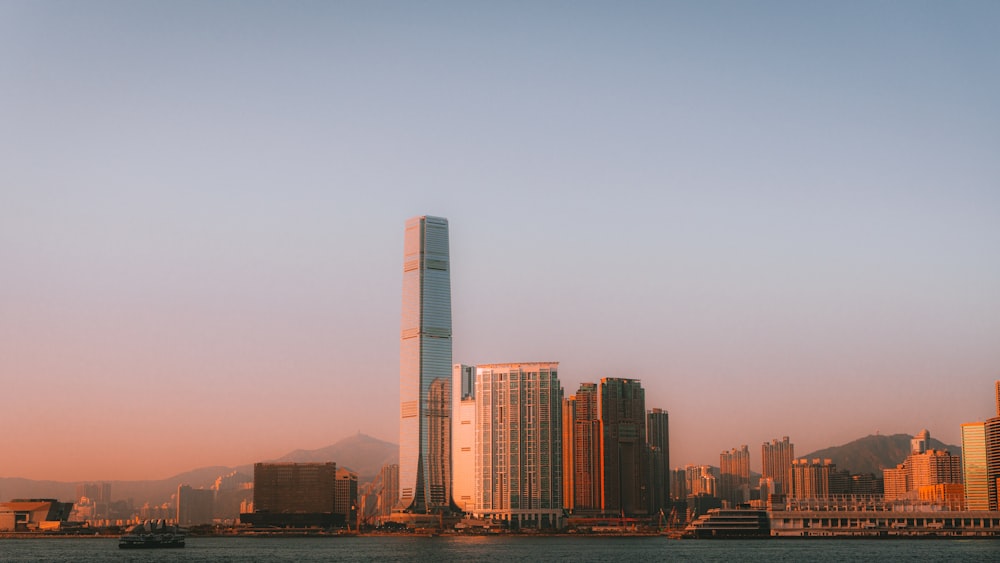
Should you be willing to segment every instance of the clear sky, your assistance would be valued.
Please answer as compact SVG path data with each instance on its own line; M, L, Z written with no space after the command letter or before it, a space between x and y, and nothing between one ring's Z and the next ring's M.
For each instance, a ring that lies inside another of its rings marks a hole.
M559 361L566 393L602 377L639 377L647 391L647 406L670 411L672 465L718 462L720 452L746 443L758 468L760 443L789 434L799 454L874 433L931 431L933 437L960 444L959 424L993 415L993 380L1000 378L1000 2L744 2L382 2L0 1L0 476L66 480L163 478L194 467L248 463L325 445L359 431L398 442L398 354L403 228L407 217L431 213L451 220L455 362Z

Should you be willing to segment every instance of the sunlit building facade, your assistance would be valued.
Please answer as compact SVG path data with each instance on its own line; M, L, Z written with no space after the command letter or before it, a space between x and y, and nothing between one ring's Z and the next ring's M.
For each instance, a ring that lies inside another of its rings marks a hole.
M562 392L558 377L558 363L522 363L518 364L494 364L477 366L475 393L477 402L476 425L476 455L475 516L503 520L513 527L560 528L563 513L562 488Z
M739 448L734 448L729 451L720 453L720 464L719 497L733 507L749 501L750 477L750 467L749 450L747 445L743 445Z
M599 405L599 389L596 383L582 383L572 398L573 406L573 429L572 433L573 443L573 475L572 479L574 500L573 507L575 511L600 512L603 506L603 469L601 453L601 425Z
M774 439L769 443L762 443L762 477L772 479L774 489L769 492L790 495L792 482L792 462L795 458L794 453L794 446L787 435L780 440Z
M451 422L452 334L448 221L444 218L423 216L410 219L405 225L400 365L400 503L403 510L416 513L437 512L449 508L451 497Z
M963 479L965 490L966 510L981 511L990 510L990 505L986 447L986 422L972 422L961 424L962 440L962 453Z
M471 512L474 506L475 474L475 426L476 416L475 383L475 366L457 364L453 366L452 437L452 494L455 505L464 512Z

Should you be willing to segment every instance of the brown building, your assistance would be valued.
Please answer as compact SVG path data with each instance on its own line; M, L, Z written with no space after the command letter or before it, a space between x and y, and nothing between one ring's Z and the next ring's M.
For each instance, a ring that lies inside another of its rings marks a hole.
M573 404L573 461L572 465L573 475L573 503L575 511L586 511L601 512L603 504L602 488L601 427L598 386L593 383L582 383L575 395L570 398Z
M241 520L257 525L276 526L318 526L322 527L341 526L345 523L344 517L336 511L337 468L335 463L257 463L254 467L254 514L241 514Z
M836 467L830 459L821 460L817 458L810 460L804 458L792 461L792 498L801 499L817 499L830 497L830 478Z
M603 378L600 385L601 449L603 469L603 513L628 516L644 514L648 511L643 492L646 474L643 465L645 442L645 409L644 392L638 379Z

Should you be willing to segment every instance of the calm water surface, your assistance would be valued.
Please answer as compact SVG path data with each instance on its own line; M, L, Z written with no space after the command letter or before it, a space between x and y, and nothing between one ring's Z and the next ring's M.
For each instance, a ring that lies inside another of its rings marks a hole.
M116 539L42 539L0 540L0 562L48 562L63 561L86 562L111 561L173 562L316 561L373 562L402 561L433 562L460 561L563 561L567 562L700 561L799 561L832 562L857 561L1000 561L1000 540L727 540L723 541L673 540L659 537L603 538L581 537L399 537L259 538L197 538L188 538L186 548L173 550L118 550Z

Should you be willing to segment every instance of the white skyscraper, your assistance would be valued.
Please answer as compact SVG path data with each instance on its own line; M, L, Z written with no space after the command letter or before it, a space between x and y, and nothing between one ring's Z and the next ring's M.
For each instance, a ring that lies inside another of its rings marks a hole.
M448 221L443 218L423 216L410 219L406 224L404 252L400 365L400 454L399 473L400 501L405 510L417 513L433 512L448 508L451 498L451 391L452 347Z

